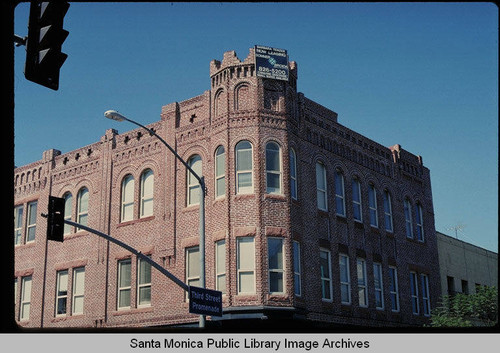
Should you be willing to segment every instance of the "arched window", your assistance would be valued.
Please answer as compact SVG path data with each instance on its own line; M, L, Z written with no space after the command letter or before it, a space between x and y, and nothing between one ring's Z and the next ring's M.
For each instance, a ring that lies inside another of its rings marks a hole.
M361 189L361 185L359 179L355 178L354 178L352 182L352 190L353 212L353 216L355 221L362 222L362 206Z
M89 197L89 193L88 188L85 187L81 188L77 195L77 223L81 224L82 225L87 226L88 222L88 209Z
M388 190L384 190L384 217L385 227L386 231L391 232L393 232L393 228L392 209L391 196Z
M405 221L406 225L406 236L413 239L413 226L412 219L411 204L409 199L405 197L404 204Z
M225 195L225 150L223 146L219 146L216 150L215 157L215 197L221 197Z
M71 220L72 214L72 200L73 198L71 192L66 192L63 197L65 201L64 214L64 220ZM72 230L72 226L68 225L69 224L64 224L64 229L63 234L66 235L70 234Z
M290 149L290 181L291 197L296 200L298 199L297 178L297 172L296 153L294 148Z
M326 172L326 168L322 162L316 162L316 176L317 198L317 205L318 209L325 211L329 210L328 209L327 204L327 189Z
M134 179L131 175L126 175L122 182L121 203L121 222L128 221L133 219L134 207L134 188L135 184Z
M147 169L141 174L140 187L141 188L140 195L140 218L145 217L153 215L154 193L154 175L152 169Z
M346 216L345 205L345 196L344 181L344 177L342 172L339 168L335 172L335 195L336 209L336 213L337 215L345 217Z
M240 141L236 146L235 150L236 158L236 193L239 194L253 193L253 150L252 146L249 141Z
M266 192L272 194L282 194L281 185L282 168L281 165L281 150L278 144L274 142L270 142L266 144Z
M189 206L194 205L198 205L200 201L200 196L199 194L200 190L200 186L198 181L194 175L188 170L187 173L187 205ZM200 155L195 155L190 157L187 163L194 172L200 177L202 176L202 161Z
M423 212L422 207L420 202L417 202L416 205L415 209L416 215L415 214L416 220L417 240L422 242L424 241L424 237L423 218Z
M370 225L374 227L378 228L378 214L377 199L377 195L375 187L372 183L371 185L370 183L368 191L368 195L370 219Z

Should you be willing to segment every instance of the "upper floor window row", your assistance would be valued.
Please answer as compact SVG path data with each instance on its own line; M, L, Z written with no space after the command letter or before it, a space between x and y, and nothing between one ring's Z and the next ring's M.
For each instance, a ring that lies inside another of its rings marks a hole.
M131 174L126 175L122 180L121 187L120 217L120 221L124 222L132 220L137 217L135 210L136 191L137 192L139 201L139 210L138 217L142 218L154 215L153 214L154 198L154 172L150 169L146 169L140 174L139 186L139 190L136 190L136 186L134 178Z

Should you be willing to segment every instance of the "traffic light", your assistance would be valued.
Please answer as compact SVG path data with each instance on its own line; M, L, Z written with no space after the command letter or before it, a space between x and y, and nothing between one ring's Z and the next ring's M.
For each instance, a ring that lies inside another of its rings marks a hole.
M64 217L65 199L52 196L49 196L48 212L47 219L47 239L55 241L63 242L64 236L63 237L64 227Z
M68 36L69 32L63 29L63 23L64 17L70 6L68 2L62 1L54 1L44 2L32 1L30 8L30 12L28 30L28 36L26 47L25 78L29 80L54 90L58 90L59 84L59 75L60 69L67 57L67 54L61 52L62 48L62 44Z

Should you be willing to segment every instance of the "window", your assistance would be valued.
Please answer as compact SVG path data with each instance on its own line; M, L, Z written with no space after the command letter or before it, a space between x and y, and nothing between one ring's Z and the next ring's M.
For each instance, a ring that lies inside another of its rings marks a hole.
M88 189L84 187L84 188L80 189L80 190L77 196L77 223L87 226L88 216L88 208L89 194Z
M324 249L320 249L320 263L321 279L322 299L325 301L333 301L332 293L331 266L331 255L330 251Z
M345 217L346 216L345 205L345 198L344 181L344 177L341 171L337 170L335 173L335 191L336 209L336 213L337 215Z
M22 241L22 232L23 212L23 206L18 206L14 208L14 231L15 245L20 245Z
M240 141L236 146L236 194L242 194L253 193L253 161L252 163L253 156L252 145L247 141Z
M294 240L293 244L293 248L294 280L294 291L295 295L300 296L302 295L301 290L301 262L300 247L300 243Z
M451 296L455 295L456 291L455 292L454 277L448 276L447 277L447 292L448 296Z
M283 238L268 238L268 257L269 279L269 293L284 293L285 286L284 285L284 272L283 249Z
M368 296L367 289L366 266L366 261L363 259L357 259L357 268L358 288L359 306L364 307L368 307Z
M341 292L341 304L351 304L351 289L350 276L349 261L349 257L344 254L340 254L339 257L340 280Z
M387 189L384 192L384 217L385 227L386 231L391 232L393 232L393 226L392 209L391 198L390 194Z
M326 173L326 169L323 163L317 161L316 166L316 175L317 197L317 208L324 211L328 211L327 204L327 192Z
M216 290L221 291L224 295L226 292L226 259L225 240L220 240L215 243L215 263L216 269L215 267L216 282L215 280L216 286Z
M462 293L465 294L469 294L468 283L468 281L466 280L461 280Z
M186 284L194 286L200 286L200 260L199 245L194 247L186 248Z
M281 150L278 144L274 142L270 142L266 144L266 192L272 194L281 194Z
M56 298L56 313L55 311L56 316L66 315L67 309L68 285L68 270L61 271L57 271Z
M416 224L417 236L417 240L423 242L424 240L424 236L423 219L423 215L422 208L421 204L417 202L416 205L415 209L416 213Z
M410 202L408 198L407 197L404 201L404 211L405 215L406 231L406 236L413 239L413 228L411 210L411 206Z
M140 218L145 217L153 215L154 195L154 175L152 169L147 169L141 174L140 183Z
M353 211L353 216L355 221L362 222L362 213L361 188L360 181L357 179L353 179L352 184L352 189Z
M391 304L391 309L394 313L399 311L399 295L398 288L397 269L394 267L389 266L389 289Z
M373 263L374 277L375 299L375 307L378 309L384 309L384 301L383 288L382 265L379 263Z
M199 205L200 201L200 185L198 180L188 169L187 174L187 206L195 205ZM192 170L200 177L202 176L202 161L200 155L195 155L190 157L187 163Z
M130 308L131 298L131 259L126 259L118 261L118 282L117 305L118 309Z
M238 290L238 294L255 294L255 258L254 237L242 237L237 239L237 272Z
M225 151L223 146L219 146L216 151L215 156L215 198L225 196Z
M64 220L71 220L72 214L72 206L73 198L71 193L67 192L68 193L65 193L63 197L65 201L64 206ZM66 235L70 234L72 230L72 226L68 224L65 223L64 226L63 234Z
M28 320L30 315L31 294L32 284L32 276L27 276L22 278L21 285L21 290L20 313L20 320Z
M410 286L411 296L412 310L413 314L418 315L420 311L419 308L418 286L418 278L416 273L414 272L410 272Z
M73 269L73 277L72 300L72 314L83 314L84 302L85 280L85 268L83 267Z
M375 185L371 184L368 191L369 201L370 224L372 226L378 228L378 214L376 192Z
M122 180L121 203L121 222L129 221L133 219L134 207L134 187L135 183L132 175L128 175Z
M290 149L290 179L291 197L296 200L298 199L297 190L297 167L296 154L294 149Z
M424 315L426 316L430 316L431 312L430 302L429 287L429 283L428 276L425 274L421 274L421 283L422 293L423 307Z
M28 203L28 221L27 226L26 243L31 242L35 240L36 229L37 207L37 201Z
M142 258L138 258L138 262L137 295L137 306L146 306L151 304L151 264Z

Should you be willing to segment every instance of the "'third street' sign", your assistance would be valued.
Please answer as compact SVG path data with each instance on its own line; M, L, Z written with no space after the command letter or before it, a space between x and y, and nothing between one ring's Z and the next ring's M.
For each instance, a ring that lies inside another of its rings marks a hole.
M214 316L222 316L222 292L213 290L190 286L189 289L189 312L194 314Z
M256 73L258 77L260 77L288 81L289 77L288 60L287 50L255 45L255 51Z

